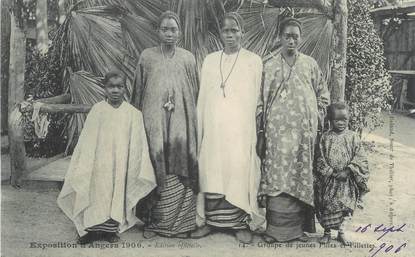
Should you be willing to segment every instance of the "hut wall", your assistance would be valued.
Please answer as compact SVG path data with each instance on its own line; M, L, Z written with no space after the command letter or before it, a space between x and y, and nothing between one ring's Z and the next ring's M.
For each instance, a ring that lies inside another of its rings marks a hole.
M415 70L415 19L408 19L402 20L402 24L401 24L395 29L391 30L386 27L388 26L380 25L380 32L383 37L385 54L387 66L388 70Z

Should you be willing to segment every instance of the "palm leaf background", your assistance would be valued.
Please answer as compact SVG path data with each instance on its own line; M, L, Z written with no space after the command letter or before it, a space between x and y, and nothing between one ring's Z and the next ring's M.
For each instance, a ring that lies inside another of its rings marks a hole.
M72 11L67 17L63 25L63 29L58 31L56 36L60 41L59 48L62 54L62 66L71 67L74 71L83 70L90 71L98 76L102 76L109 70L114 67L123 67L123 61L128 52L122 41L122 36L121 25L117 18L124 13L123 9L116 6L100 6Z
M158 38L155 32L155 25L151 23L148 19L133 14L129 14L121 19L121 27L123 32L123 36L124 44L128 50L130 56L132 56L138 60L141 52L146 48L158 45Z
M92 105L104 99L105 99L105 94L103 89L101 83L102 78L96 76L90 73L85 71L81 71L73 72L69 69L67 71L68 78L67 83L69 83L70 92L72 97L72 103L77 104L87 104ZM86 114L82 113L78 113L71 116L66 128L68 139L68 143L66 149L65 154L71 153L73 150L83 127L86 118Z
M302 42L300 46L301 51L315 58L323 71L325 78L329 79L331 67L331 52L333 32L332 20L326 15L320 13L314 9L273 8L260 1L226 0L85 0L80 2L75 0L68 0L71 4L67 17L55 35L54 41L57 49L61 55L62 65L76 71L70 77L69 89L74 103L85 104L93 104L102 99L103 91L96 79L102 77L109 69L116 67L123 70L126 74L128 79L127 88L127 100L131 91L131 82L134 76L134 70L140 54L145 48L154 46L158 44L158 37L156 28L159 15L166 10L171 10L179 14L182 27L182 35L179 45L195 54L196 60L199 67L208 53L221 49L222 45L219 34L220 28L220 21L226 11L238 11L243 17L246 24L246 31L243 41L244 46L262 57L266 61L281 50L278 35L278 26L281 19L293 12L299 17L303 24ZM69 145L73 146L76 142L76 137L83 125L85 115L74 115L68 125Z
M276 40L278 32L278 27L281 10L278 8L271 8L261 4L252 4L254 5L247 6L240 9L239 12L244 19L245 23L245 28L244 41L243 43L245 47L254 52L262 56L266 55L270 49L274 49L277 45L277 41Z

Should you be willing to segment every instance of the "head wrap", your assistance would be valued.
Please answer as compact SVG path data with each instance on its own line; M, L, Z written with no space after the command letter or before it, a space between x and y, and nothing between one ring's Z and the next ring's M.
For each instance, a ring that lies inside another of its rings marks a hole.
M179 16L175 13L171 11L164 11L160 16L158 22L158 28L160 28L161 24L162 23L164 19L174 19L177 24L180 31L181 31L181 25Z
M235 21L242 32L246 31L245 30L244 25L244 21L241 15L236 12L230 12L225 14L222 20L222 28L224 24L224 21L227 19L231 19Z
M299 28L300 32L301 35L302 31L302 25L301 21L297 19L292 17L288 17L288 18L283 19L280 24L279 33L281 35L286 27L289 26L295 26Z
M118 77L122 79L124 84L126 83L126 76L124 72L116 68L113 68L107 72L101 82L105 86L111 78L116 77Z

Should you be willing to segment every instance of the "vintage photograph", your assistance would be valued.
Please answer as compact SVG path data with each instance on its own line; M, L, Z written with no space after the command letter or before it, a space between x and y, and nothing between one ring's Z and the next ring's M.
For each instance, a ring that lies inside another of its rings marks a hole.
M167 257L252 256L311 257L415 257L415 191L414 187L415 147L415 0L1 0L1 257L116 256Z

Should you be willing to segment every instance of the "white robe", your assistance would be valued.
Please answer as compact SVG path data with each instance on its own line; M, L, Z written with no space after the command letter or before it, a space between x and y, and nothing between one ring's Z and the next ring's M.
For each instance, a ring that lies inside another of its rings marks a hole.
M114 108L105 101L101 101L93 106L87 118L72 157L62 190L57 200L59 206L62 210L74 223L80 236L86 234L85 229L103 223L111 218L120 223L119 228L121 233L138 223L138 219L135 215L135 207L138 202L155 188L156 184L154 172L149 156L147 141L143 123L142 114L130 104L123 102L118 108Z
M259 210L257 202L257 194L260 178L260 162L256 152L256 114L257 102L260 91L262 72L262 61L259 56L242 48L233 70L226 83L225 92L225 98L221 89L220 60L222 51L212 53L205 58L202 68L200 92L198 102L198 141L200 145L199 154L199 175L201 192L206 192L223 194L228 202L250 214L251 219L250 226L253 230L263 226L265 221L263 213ZM227 56L223 54L222 63L224 80L226 79L236 58L236 54ZM198 198L198 215L204 219L203 197Z

